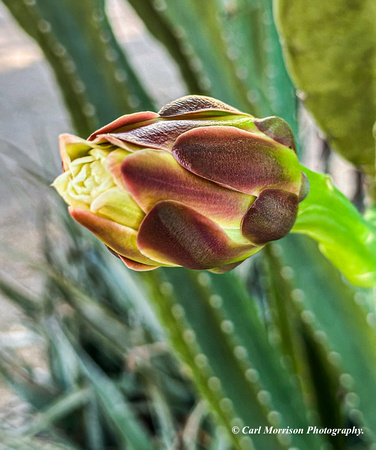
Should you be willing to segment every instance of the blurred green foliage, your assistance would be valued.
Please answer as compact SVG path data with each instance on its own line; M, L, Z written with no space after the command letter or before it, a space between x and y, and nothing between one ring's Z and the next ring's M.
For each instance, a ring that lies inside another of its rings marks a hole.
M372 291L351 286L306 237L290 236L268 247L238 271L221 276L181 269L161 269L148 273L131 273L82 228L73 222L48 186L55 175L31 162L24 153L11 152L16 164L16 175L33 180L50 200L39 212L42 247L41 258L35 259L5 247L0 250L23 262L43 283L42 293L35 293L1 274L0 291L26 315L36 343L41 341L48 370L43 378L22 359L16 347L0 345L0 373L13 389L30 404L33 413L23 426L0 434L0 443L7 448L41 448L41 444L63 449L209 449L280 448L319 449L329 445L336 449L369 448L376 440L372 431L375 427L375 316ZM210 94L255 115L280 115L298 132L296 94L284 64L270 0L219 0L175 2L168 0L128 0L149 30L166 48L177 63L189 92ZM103 1L39 0L3 0L19 24L37 41L53 69L76 131L83 136L119 115L153 107L153 92L147 93L111 29ZM365 434L335 437L323 434L233 434L230 429L246 425L254 428L361 427ZM311 108L320 125L328 122L325 115ZM309 20L302 11L293 24ZM364 63L354 61L353 70ZM310 71L320 74L319 69L306 67ZM332 25L324 20L322 28ZM339 143L342 154L347 150ZM341 83L347 83L341 72Z

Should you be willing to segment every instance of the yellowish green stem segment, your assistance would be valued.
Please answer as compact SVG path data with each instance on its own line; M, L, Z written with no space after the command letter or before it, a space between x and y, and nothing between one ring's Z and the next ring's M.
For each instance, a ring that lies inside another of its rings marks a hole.
M363 287L372 287L376 285L376 228L362 216L350 201L334 186L330 177L326 175L316 173L302 166L302 170L309 179L311 187L310 193L306 199L300 203L297 220L291 232L305 234L318 241L320 250L345 276L350 282Z

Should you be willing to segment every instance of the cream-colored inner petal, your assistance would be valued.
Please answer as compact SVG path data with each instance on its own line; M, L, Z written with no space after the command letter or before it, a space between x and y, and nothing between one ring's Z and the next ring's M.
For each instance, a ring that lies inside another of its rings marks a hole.
M68 170L58 177L53 184L66 203L74 208L84 209L113 221L137 230L144 216L144 214L137 204L133 199L125 190L118 186L112 174L107 168L106 160L111 151L105 149L92 148L87 155L76 159L69 164Z

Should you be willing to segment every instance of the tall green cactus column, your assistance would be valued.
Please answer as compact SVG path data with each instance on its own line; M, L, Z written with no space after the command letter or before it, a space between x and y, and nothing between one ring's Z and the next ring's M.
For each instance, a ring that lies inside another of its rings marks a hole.
M141 84L114 35L105 13L105 3L101 0L83 0L78 2L73 0L4 0L5 5L27 33L38 42L53 70L62 92L64 100L71 114L75 128L80 135L86 136L99 126L110 121L123 114L129 113L137 109L153 109L153 103Z
M188 271L184 269L164 269L163 275L159 272L152 272L148 275L150 290L150 301L155 305L158 316L167 332L172 346L187 366L188 371L201 394L223 428L234 448L259 448L267 445L273 448L289 448L293 446L310 449L320 448L321 437L317 435L295 434L284 433L280 434L267 433L274 428L287 429L302 429L306 431L314 415L307 406L299 388L293 381L292 374L282 365L278 351L269 342L255 302L246 291L243 284L236 275L210 275L206 273ZM232 427L241 429L245 426L252 428L261 427L261 434L232 434Z

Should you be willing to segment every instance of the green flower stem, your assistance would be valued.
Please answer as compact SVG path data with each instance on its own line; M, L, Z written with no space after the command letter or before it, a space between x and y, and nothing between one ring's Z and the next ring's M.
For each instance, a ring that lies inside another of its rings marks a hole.
M311 185L311 190L309 195L299 206L298 218L291 232L305 234L318 241L320 250L345 276L348 280L356 285L364 287L372 287L376 285L376 228L360 214L351 202L335 188L329 176L313 172L302 166L302 170L307 176Z

